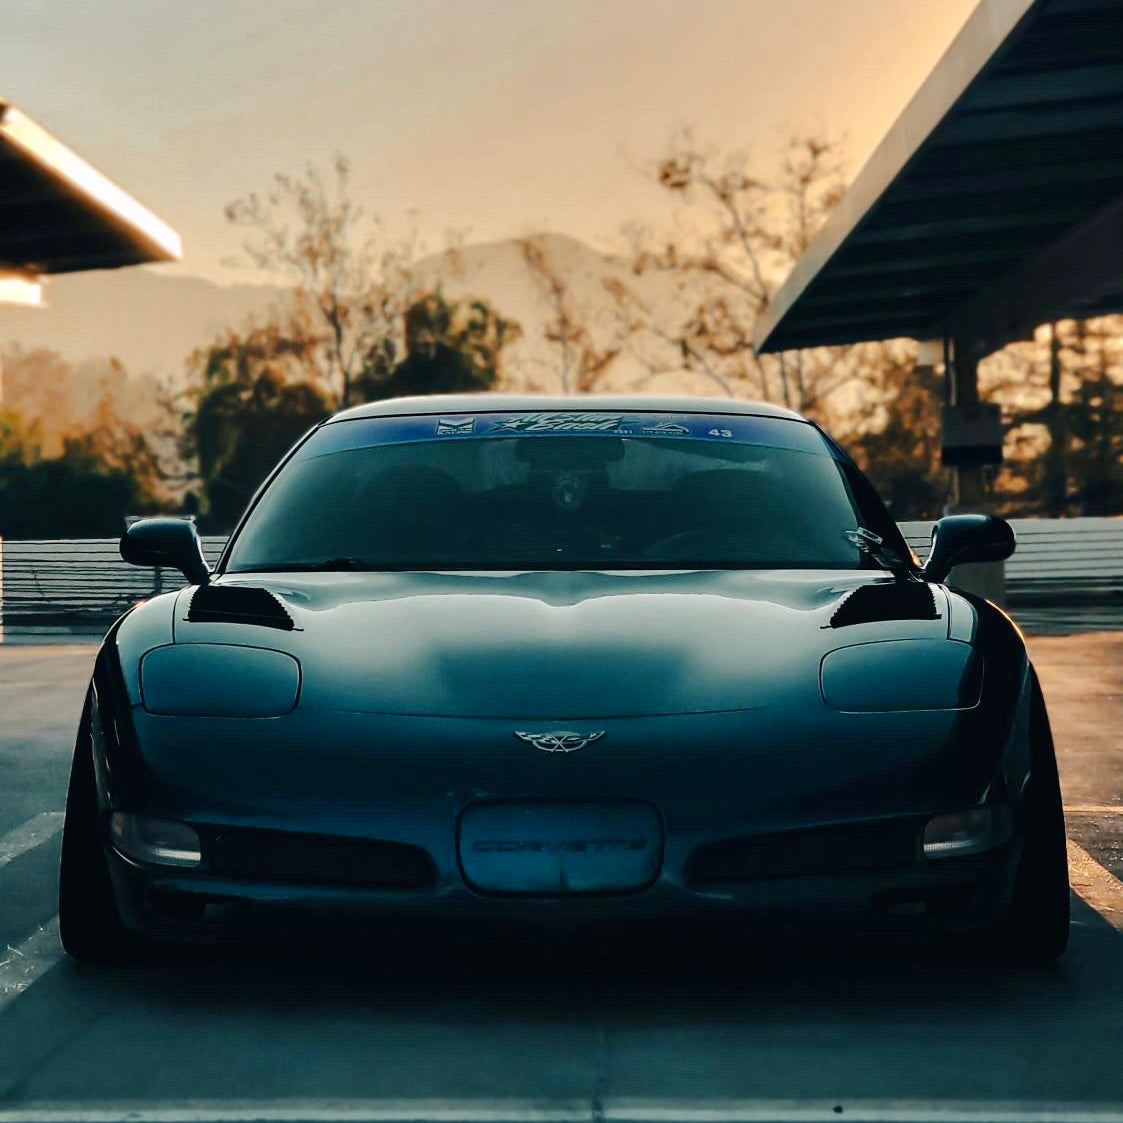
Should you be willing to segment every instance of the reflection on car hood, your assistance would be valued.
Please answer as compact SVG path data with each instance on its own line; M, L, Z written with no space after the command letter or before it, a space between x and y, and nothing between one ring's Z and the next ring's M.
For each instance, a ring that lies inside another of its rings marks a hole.
M550 719L691 713L819 703L818 674L821 657L832 648L879 639L947 636L947 601L937 588L935 609L903 620L899 600L883 620L870 611L842 630L831 620L854 589L891 580L880 572L810 571L620 572L239 574L220 577L220 585L263 588L275 595L295 624L290 632L234 620L189 620L190 589L176 603L175 642L235 643L273 648L294 654L303 668L301 706L385 713Z

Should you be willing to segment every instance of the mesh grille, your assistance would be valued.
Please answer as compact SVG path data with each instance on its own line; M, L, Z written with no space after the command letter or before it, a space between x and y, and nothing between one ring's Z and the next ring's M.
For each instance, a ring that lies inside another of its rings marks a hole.
M921 824L920 819L788 832L724 840L703 845L694 851L688 863L687 878L693 883L743 881L909 868L918 858Z
M257 880L295 884L338 885L402 888L417 888L435 884L435 869L430 855L422 848L403 843L243 829L225 829L210 836L207 857L210 870L218 874Z

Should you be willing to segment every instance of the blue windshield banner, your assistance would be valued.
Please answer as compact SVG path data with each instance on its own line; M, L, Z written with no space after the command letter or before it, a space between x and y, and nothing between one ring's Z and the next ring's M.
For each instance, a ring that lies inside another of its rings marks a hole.
M345 419L325 425L300 451L299 456L312 456L382 444L427 441L565 437L611 437L636 439L699 440L760 445L829 455L828 448L815 428L802 421L752 415L579 410L410 415Z

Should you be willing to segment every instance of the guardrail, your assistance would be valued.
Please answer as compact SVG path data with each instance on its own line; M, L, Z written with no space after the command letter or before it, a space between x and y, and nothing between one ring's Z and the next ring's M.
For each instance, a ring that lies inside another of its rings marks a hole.
M0 539L0 642L52 642L100 638L116 618L137 602L185 585L181 574L174 569L136 567L121 560L116 539L24 540ZM212 564L218 559L226 537L203 537L204 552Z
M1011 519L1018 541L1016 553L1005 563L1005 607L1025 630L1037 633L1098 630L1123 628L1123 518L1085 517L1066 519ZM900 526L910 546L923 558L928 551L932 522L901 522Z
M1011 519L1017 538L1017 551L1006 563L1007 588L1016 587L1022 594L1036 589L1060 588L1123 589L1123 518L1103 518L1086 517L1066 519ZM907 521L899 524L908 542L921 557L926 556L933 521Z
M76 539L72 540L0 540L0 642L58 642L100 638L115 618L137 602L185 584L177 570L134 567L120 560L117 539ZM1006 595L1009 609L1025 628L1036 631L1111 628L1123 628L1123 518L1076 518L1064 520L1013 519L1019 549L1006 564ZM907 541L922 558L926 555L932 522L901 522ZM204 552L213 565L225 543L225 536L203 538Z

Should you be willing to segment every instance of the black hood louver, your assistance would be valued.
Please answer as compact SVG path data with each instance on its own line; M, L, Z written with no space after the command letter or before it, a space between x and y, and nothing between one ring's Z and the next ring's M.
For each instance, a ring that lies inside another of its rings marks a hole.
M931 589L926 584L895 582L890 584L868 585L855 589L842 602L831 618L829 627L840 628L865 623L885 622L899 620L934 620L939 618Z
M204 585L196 589L191 599L186 619L193 622L216 622L255 625L289 631L294 629L294 621L279 599L266 589L233 585Z

